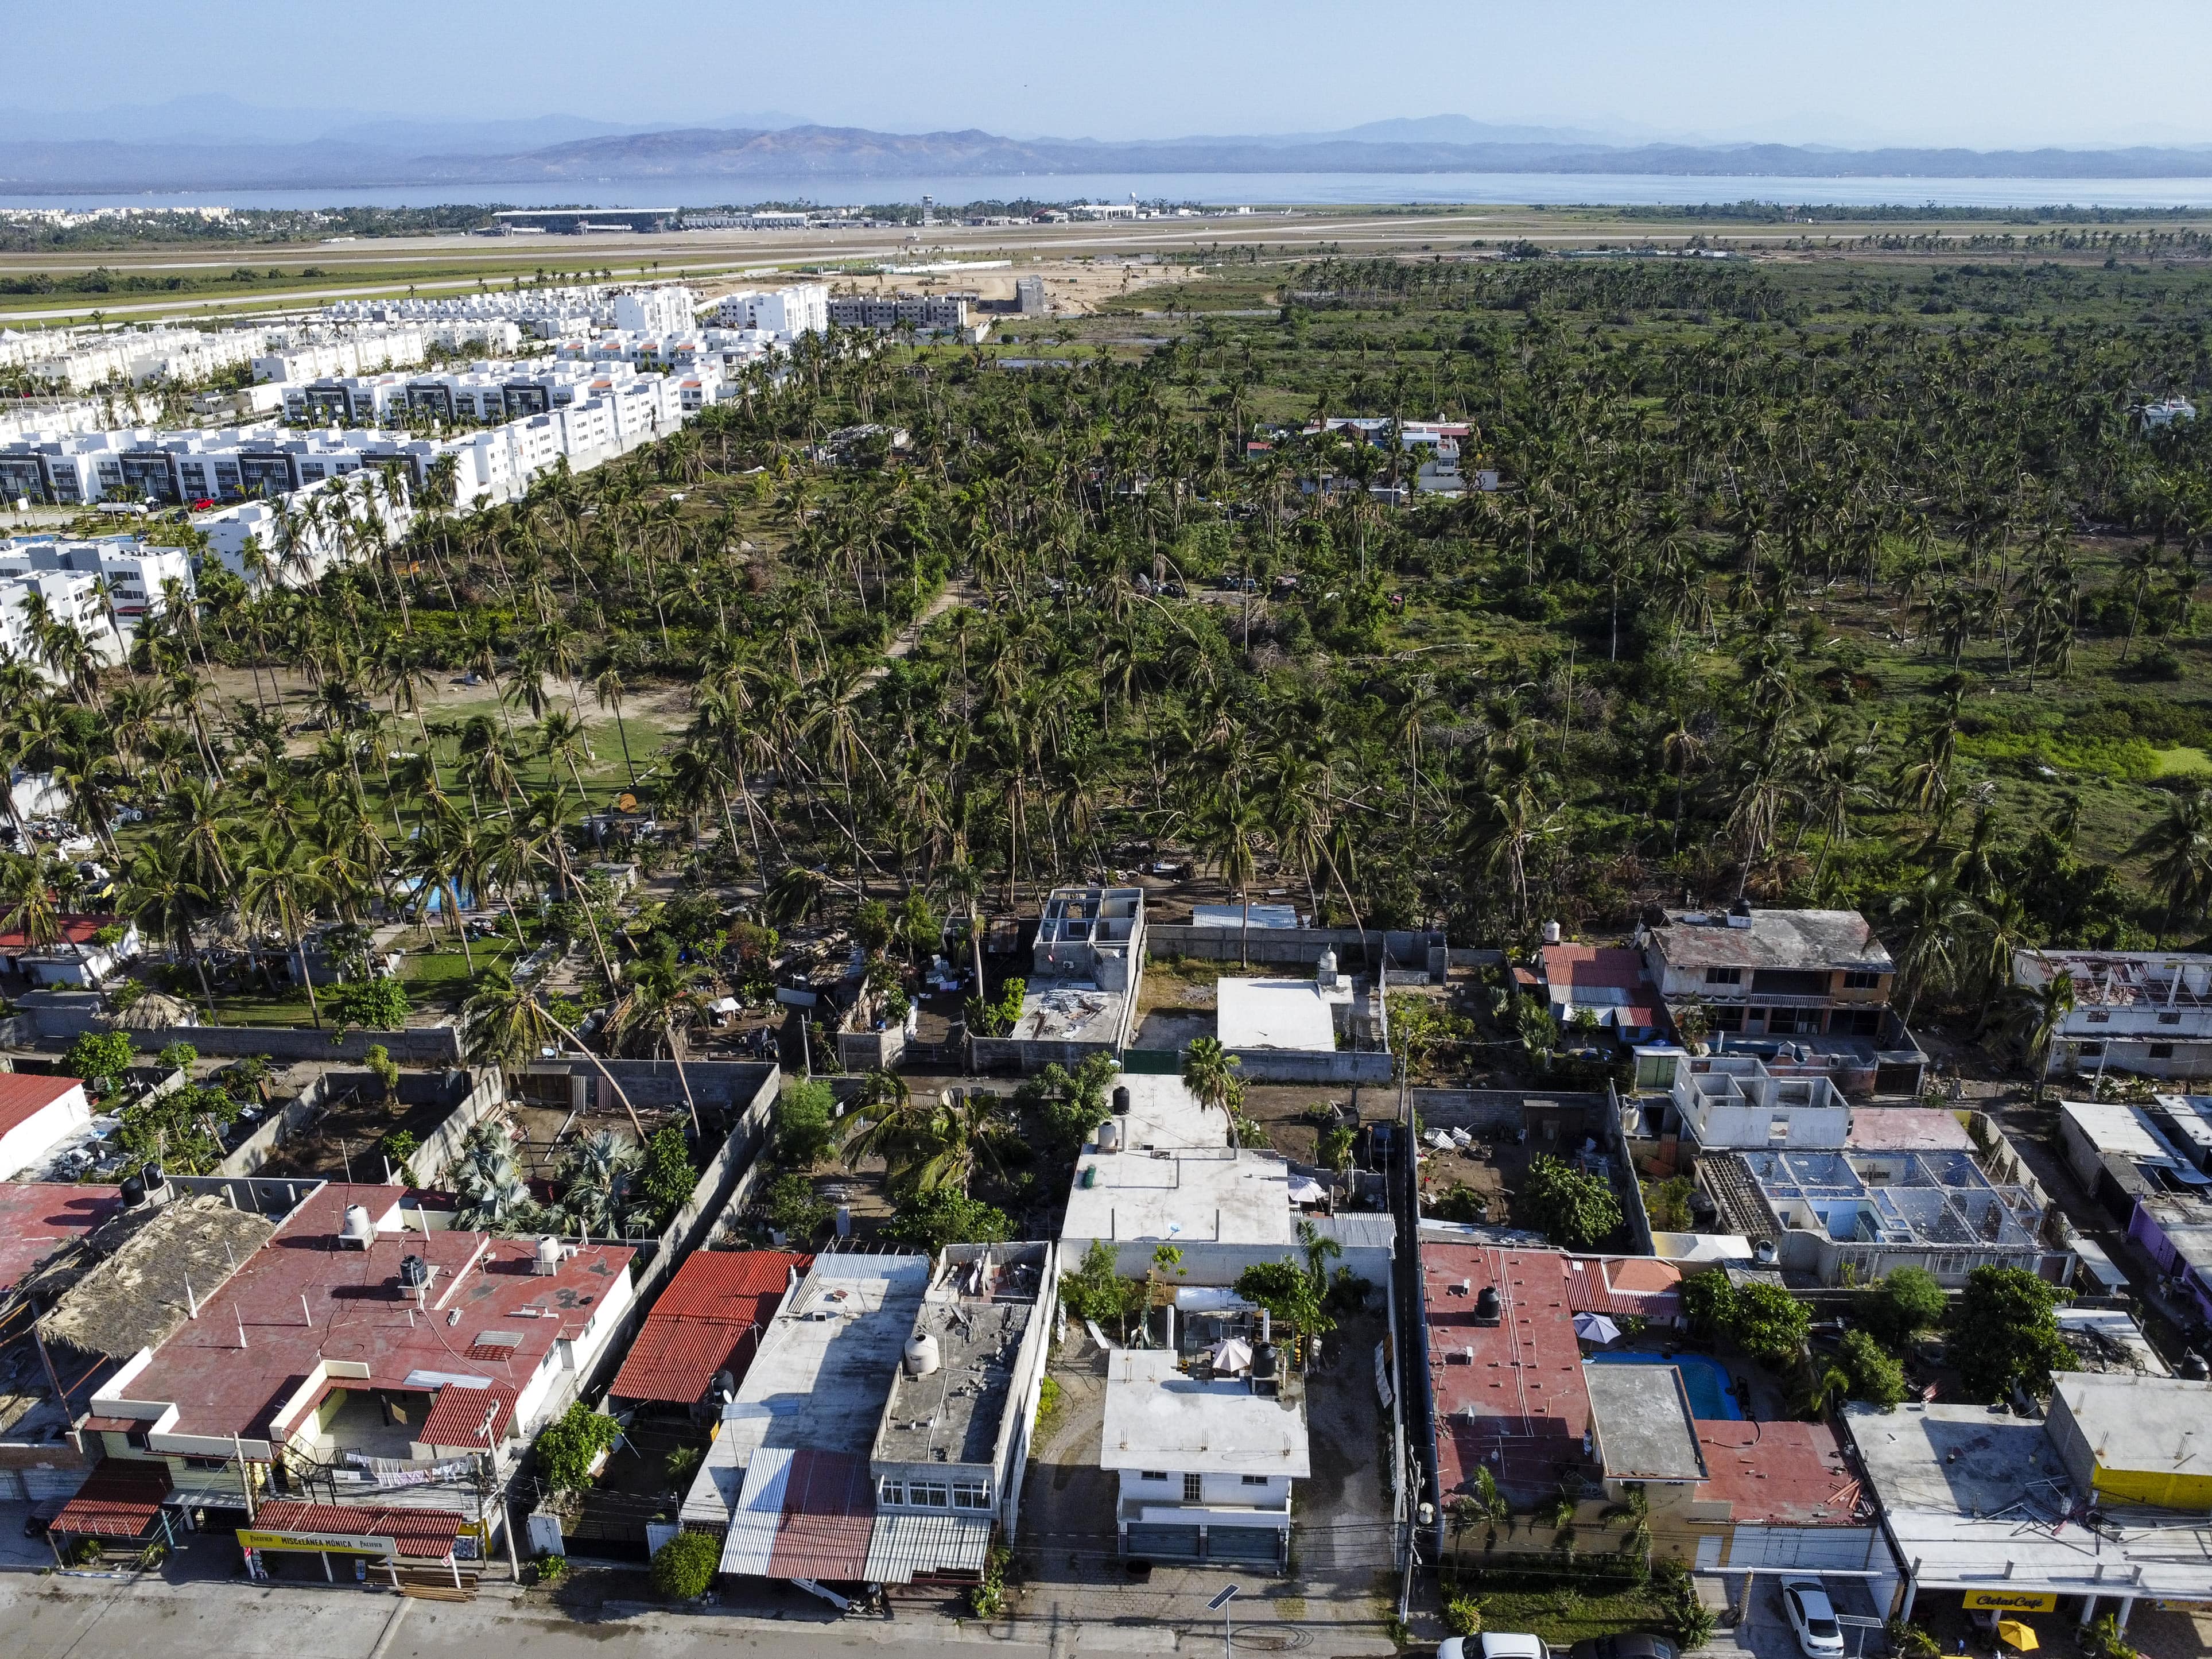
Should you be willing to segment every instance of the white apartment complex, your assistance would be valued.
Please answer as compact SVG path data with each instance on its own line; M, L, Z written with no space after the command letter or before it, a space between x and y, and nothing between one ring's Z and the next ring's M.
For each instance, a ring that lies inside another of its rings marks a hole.
M770 291L749 291L724 295L715 302L711 314L714 322L726 329L758 330L787 344L803 333L824 331L828 326L830 300L826 284L804 283Z
M108 604L116 614L128 618L160 614L164 610L167 583L176 581L188 598L195 591L190 556L181 549L155 544L127 533L86 540L39 534L18 536L0 542L0 583L14 584L47 573L67 573L98 579L106 585Z
M368 329L283 345L252 360L255 380L264 383L283 383L408 368L422 363L428 343L428 331L418 325L400 325Z

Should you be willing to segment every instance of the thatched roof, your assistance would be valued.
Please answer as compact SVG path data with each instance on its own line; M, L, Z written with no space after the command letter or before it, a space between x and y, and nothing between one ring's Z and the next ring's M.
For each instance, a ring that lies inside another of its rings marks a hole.
M126 1030L153 1030L177 1026L190 1026L200 1024L196 1012L188 1003L161 993L149 991L120 1012L106 1017L106 1023L114 1028Z
M84 1352L124 1360L166 1340L191 1316L185 1284L202 1305L275 1232L275 1221L232 1206L221 1197L203 1195L178 1200L161 1208L109 1256L83 1275L37 1325L41 1340Z

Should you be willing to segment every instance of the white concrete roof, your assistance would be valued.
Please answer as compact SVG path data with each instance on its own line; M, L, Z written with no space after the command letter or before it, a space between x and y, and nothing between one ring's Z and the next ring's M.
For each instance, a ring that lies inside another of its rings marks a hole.
M1286 1163L1273 1153L1222 1149L1100 1153L1090 1149L1080 1155L1062 1226L1062 1241L1196 1241L1288 1246L1296 1237ZM1095 1171L1091 1188L1083 1185L1086 1170Z
M1128 1091L1131 1110L1121 1118L1125 1146L1135 1152L1162 1148L1221 1148L1229 1145L1229 1121L1226 1112L1202 1105L1178 1077L1124 1073L1115 1077L1113 1088Z
M1163 1351L1117 1350L1109 1354L1100 1465L1103 1468L1249 1474L1306 1478L1310 1473L1306 1425L1297 1402L1255 1394L1245 1382L1195 1381L1175 1371L1172 1356Z
M2146 1115L2137 1108L2124 1103L2061 1101L2061 1115L2073 1121L2084 1139L2100 1152L2130 1158L2156 1159L2168 1156L2170 1150L2151 1129Z
M2163 1376L2078 1373L2059 1376L2053 1385L2102 1470L2181 1475L2212 1475L2212 1382Z
M1999 1414L1978 1405L1904 1406L1886 1413L1856 1401L1844 1408L1844 1420L1906 1571L1916 1573L1922 1589L2002 1585L2014 1589L2176 1600L2212 1600L2212 1525L2169 1511L2105 1504L2100 1534L2069 1516L2081 1499L2041 1422Z
M1350 988L1325 993L1315 980L1224 978L1217 981L1217 1033L1224 1049L1261 1048L1333 1052L1336 1047L1331 1002L1351 1002Z

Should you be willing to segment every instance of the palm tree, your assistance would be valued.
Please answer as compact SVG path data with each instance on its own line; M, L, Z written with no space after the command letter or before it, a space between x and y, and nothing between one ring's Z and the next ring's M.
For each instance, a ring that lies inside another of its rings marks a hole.
M250 920L276 927L283 937L309 1000L313 1024L319 1030L319 1006L305 950L305 930L325 890L308 866L304 842L266 832L248 861L239 885L238 900L242 913Z
M1181 1079L1185 1085L1203 1107L1219 1109L1233 1117L1242 1103L1243 1091L1237 1072L1242 1061L1228 1053L1216 1037L1194 1038L1185 1051Z
M213 1024L219 1024L215 999L206 975L204 958L193 940L192 926L205 912L210 901L206 890L188 878L185 851L173 842L151 837L143 844L128 872L119 901L120 908L149 934L163 939L173 960L179 951L191 958Z
M461 1025L471 1060L514 1071L548 1046L549 1036L557 1035L589 1060L629 1117L641 1141L646 1138L642 1125L629 1097L600 1059L577 1034L557 1019L531 992L515 984L507 969L489 968L464 1006Z
M700 988L708 973L700 963L681 961L674 942L663 935L655 951L634 958L624 969L627 989L616 1003L608 1023L617 1039L644 1030L653 1031L668 1049L686 1101L695 1139L703 1133L684 1066L685 1030L705 1013L706 997Z
M2043 965L2047 976L2039 988L2015 983L2013 993L2014 1018L2029 1069L2035 1079L2035 1103L2040 1104L2045 1095L2051 1053L2057 1036L2075 1006L2076 992L2072 974L2064 965L2045 960Z

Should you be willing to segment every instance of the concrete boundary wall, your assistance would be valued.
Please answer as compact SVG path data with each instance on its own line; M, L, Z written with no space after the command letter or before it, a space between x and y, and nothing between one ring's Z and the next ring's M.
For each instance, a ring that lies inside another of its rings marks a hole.
M262 1167L276 1150L312 1123L334 1102L349 1092L383 1087L374 1073L332 1071L318 1075L296 1097L286 1103L222 1162L216 1173L227 1176L249 1176ZM466 1098L471 1073L449 1071L437 1075L406 1072L400 1076L397 1097L405 1105L453 1100L458 1113ZM424 1163L416 1168L416 1174L426 1176L442 1166ZM425 1143L426 1146L445 1133L450 1115ZM380 1167L363 1172L380 1179Z
M1352 928L1245 929L1237 925L1146 923L1146 957L1183 956L1214 960L1308 965L1316 964L1324 951L1334 951L1342 964L1353 957L1370 965L1385 951L1397 965L1428 970L1431 951L1446 949L1442 933L1369 929L1365 933Z
M463 1059L459 1031L450 1025L413 1027L387 1032L351 1029L236 1025L191 1025L129 1030L137 1050L151 1055L173 1042L189 1042L202 1056L228 1058L259 1054L274 1060L362 1061L370 1046L383 1045L394 1060L406 1066L456 1066ZM11 1039L23 1046L42 1043L65 1044L81 1033L112 1029L102 1014L100 998L83 994L48 1000L34 994L21 1000Z
M1227 1051L1238 1060L1238 1075L1245 1081L1260 1084L1379 1085L1389 1083L1394 1074L1395 1057L1386 1051L1311 1051L1267 1048L1243 1048Z

